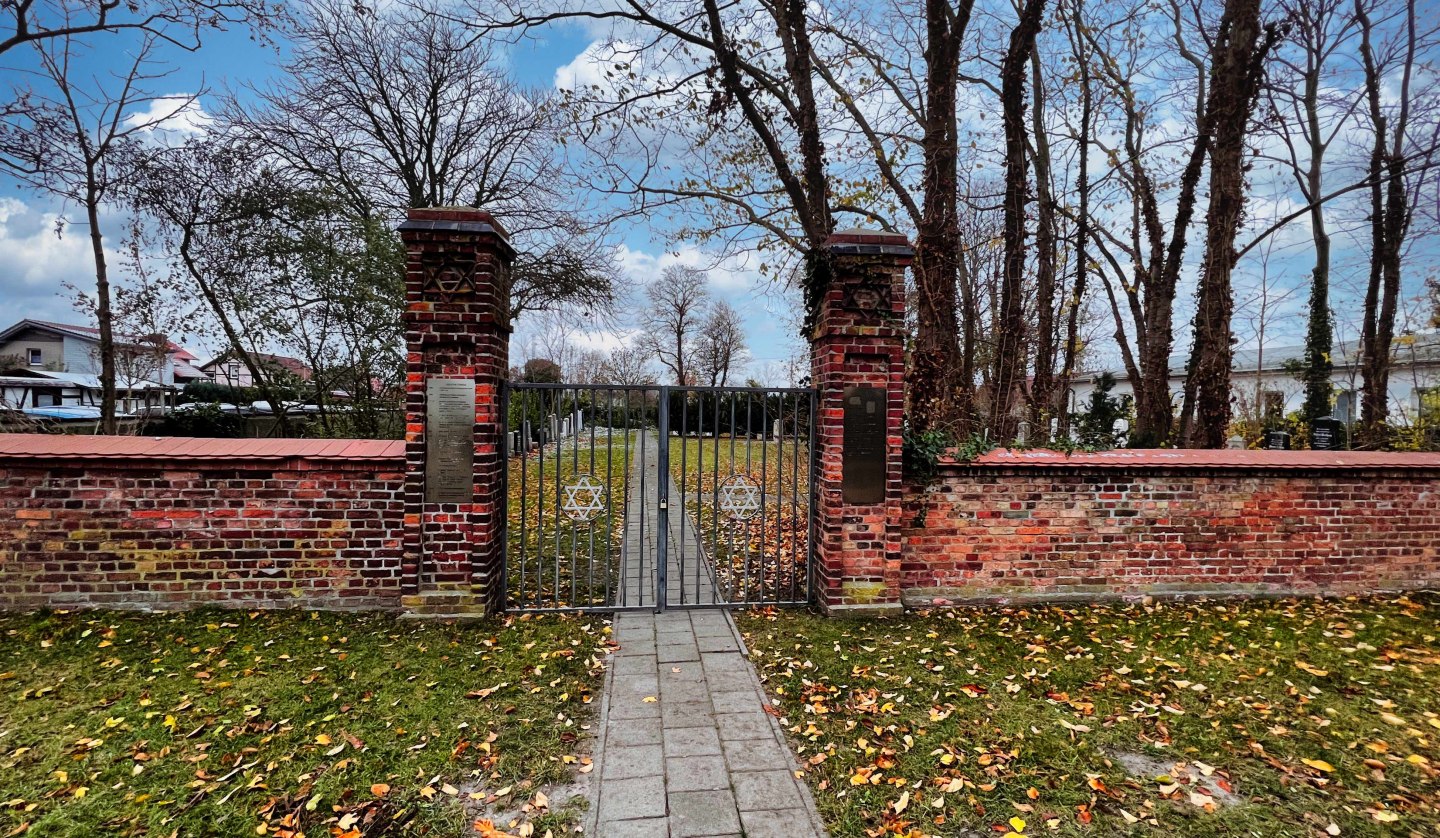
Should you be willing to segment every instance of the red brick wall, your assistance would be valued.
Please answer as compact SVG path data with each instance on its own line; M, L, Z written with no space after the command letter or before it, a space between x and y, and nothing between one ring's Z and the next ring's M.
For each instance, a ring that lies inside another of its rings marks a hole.
M296 460L246 460L242 457L196 462L148 462L131 459L0 460L0 608L79 607L174 609L210 604L241 608L280 607L344 609L399 608L403 511L403 462L310 463Z
M1082 466L1013 467L975 465L941 467L941 479L927 490L912 489L907 495L901 587L906 604L1034 599L1090 599L1149 595L1318 593L1341 594L1428 587L1440 584L1440 468L1373 469L1339 468L1089 468Z

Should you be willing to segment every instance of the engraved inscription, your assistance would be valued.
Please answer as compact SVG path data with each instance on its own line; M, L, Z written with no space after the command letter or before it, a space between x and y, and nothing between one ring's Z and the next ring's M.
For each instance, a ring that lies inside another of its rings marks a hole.
M426 384L426 452L425 471L426 501L434 503L469 503L473 500L475 397L475 382L471 379L429 377Z
M852 387L845 388L844 397L842 463L842 495L845 502L859 504L882 503L885 499L887 468L887 395L884 389L873 387Z

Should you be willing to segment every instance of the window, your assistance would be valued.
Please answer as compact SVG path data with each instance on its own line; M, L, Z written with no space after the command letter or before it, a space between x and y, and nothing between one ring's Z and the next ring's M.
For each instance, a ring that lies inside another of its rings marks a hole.
M41 348L32 348L27 348L28 360L29 366L43 366L43 352Z
M1355 392L1350 390L1337 390L1335 404L1331 417L1337 420L1346 423L1354 422Z

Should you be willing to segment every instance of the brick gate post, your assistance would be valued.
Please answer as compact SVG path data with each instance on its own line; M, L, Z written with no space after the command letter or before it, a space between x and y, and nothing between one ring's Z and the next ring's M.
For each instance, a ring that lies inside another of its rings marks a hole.
M407 347L405 520L402 601L410 613L437 616L475 616L496 611L503 605L504 515L501 389L508 372L509 320L509 270L514 254L503 228L488 212L467 208L414 208L399 229L406 249L406 307L404 318Z
M913 260L913 250L904 235L850 229L831 236L829 244L834 276L820 304L812 338L812 379L820 400L816 420L816 591L818 603L829 613L895 611L900 609L902 416L904 406L905 270Z

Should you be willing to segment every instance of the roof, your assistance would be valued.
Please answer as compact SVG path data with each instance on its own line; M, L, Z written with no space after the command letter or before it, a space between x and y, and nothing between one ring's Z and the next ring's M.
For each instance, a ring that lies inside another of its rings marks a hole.
M305 461L330 464L357 463L403 463L405 442L388 440L235 439L177 437L26 434L0 434L0 462L19 460L128 460L178 462L223 462L238 465L257 462L267 463Z
M294 357L256 352L250 352L249 355L261 362L276 365L308 381L312 371L303 361ZM233 353L228 351L199 366L201 370L207 370L228 359Z
M971 461L968 465L1018 467L1153 468L1224 469L1420 469L1440 471L1440 453L1375 452L1371 451L1290 451L1234 449L1203 450L1183 449L1119 449L1101 452L1068 454L1058 451L1042 449L996 449ZM952 458L941 460L945 464L966 465Z
M24 386L35 385L45 382L60 382L85 389L100 390L102 386L99 375L87 373L76 373L48 370L21 368L5 371L5 380L12 386ZM135 390L168 389L168 385L161 384L147 379L129 379L117 376L116 387L120 390Z
M0 332L0 340L26 326L36 326L87 340L99 340L100 330L96 327L30 319L21 320ZM167 338L167 354L172 354L182 361L195 361L197 357L183 347ZM122 342L135 343L141 342L144 338L128 335L118 334L114 336Z

